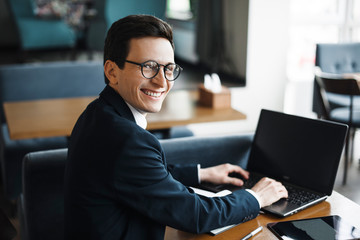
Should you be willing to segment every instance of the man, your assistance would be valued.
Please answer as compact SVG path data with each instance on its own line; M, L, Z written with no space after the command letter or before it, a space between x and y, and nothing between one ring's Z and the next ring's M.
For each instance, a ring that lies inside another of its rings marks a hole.
M160 111L163 101L180 73L181 69L174 61L174 49L171 29L168 24L157 18L145 15L132 15L115 22L109 30L105 41L104 58L104 70L106 86L98 99L91 103L78 119L71 136L65 178L65 239L163 239L166 225L186 231L200 233L226 225L239 223L257 216L260 208L287 196L286 189L279 183L268 178L263 179L251 190L239 190L228 196L214 199L201 197L190 191L186 186L195 185L202 181L217 183L229 183L240 186L243 184L242 180L227 176L232 172L236 172L248 179L249 173L237 166L226 164L199 170L197 166L167 166L163 150L158 140L146 130L146 113Z

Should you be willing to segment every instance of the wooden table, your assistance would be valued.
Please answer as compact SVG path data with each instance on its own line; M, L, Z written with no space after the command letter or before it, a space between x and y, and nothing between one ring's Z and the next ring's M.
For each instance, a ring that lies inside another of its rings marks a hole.
M50 99L30 101L14 102L4 102L4 111L9 130L10 138L15 140L20 139L43 137L66 136L70 136L72 130L76 121L81 113L86 107L96 97L83 97L79 98ZM232 108L217 110L200 106L197 103L198 94L194 91L177 90L170 93L169 94L163 104L162 110L158 113L152 114L148 114L148 130L168 129L174 126L184 125L196 123L236 120L246 119L246 115Z
M166 229L165 240L239 240L258 227L263 225L263 230L258 234L251 238L251 240L274 240L278 238L266 227L267 223L274 222L291 220L309 218L333 215L339 215L346 221L358 228L360 228L360 206L342 195L334 191L332 195L325 201L321 203L285 218L277 218L268 214L262 214L250 221L243 223L216 236L212 236L208 234L193 234L184 232L168 227Z

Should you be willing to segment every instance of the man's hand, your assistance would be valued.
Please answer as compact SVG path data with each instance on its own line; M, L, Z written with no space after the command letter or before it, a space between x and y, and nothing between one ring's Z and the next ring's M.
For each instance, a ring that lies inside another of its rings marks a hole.
M256 193L259 198L260 203L262 208L263 207L268 206L282 198L286 198L288 197L288 193L286 189L281 183L269 178L264 177L257 183L255 185L251 190L252 190Z
M201 182L210 182L216 184L232 184L236 186L242 186L244 183L241 179L229 176L230 173L237 173L241 175L244 179L248 179L249 177L249 172L246 171L240 167L239 166L226 163L227 164L223 164L212 167L201 169L200 170L200 178Z

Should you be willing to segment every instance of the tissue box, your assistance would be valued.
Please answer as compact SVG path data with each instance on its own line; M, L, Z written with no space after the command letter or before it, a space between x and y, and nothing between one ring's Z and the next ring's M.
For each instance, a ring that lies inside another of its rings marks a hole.
M202 83L199 87L199 104L203 106L210 107L215 109L219 109L230 108L231 106L231 93L229 89L223 86L221 92L215 93L205 88L203 84Z

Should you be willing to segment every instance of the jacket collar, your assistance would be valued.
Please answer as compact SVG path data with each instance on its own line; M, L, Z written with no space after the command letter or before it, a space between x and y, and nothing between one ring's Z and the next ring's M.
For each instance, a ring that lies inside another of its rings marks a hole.
M135 122L135 119L131 111L122 97L112 88L111 88L108 84L100 94L100 98L103 98L107 103L113 107L118 114L122 116L131 121Z

